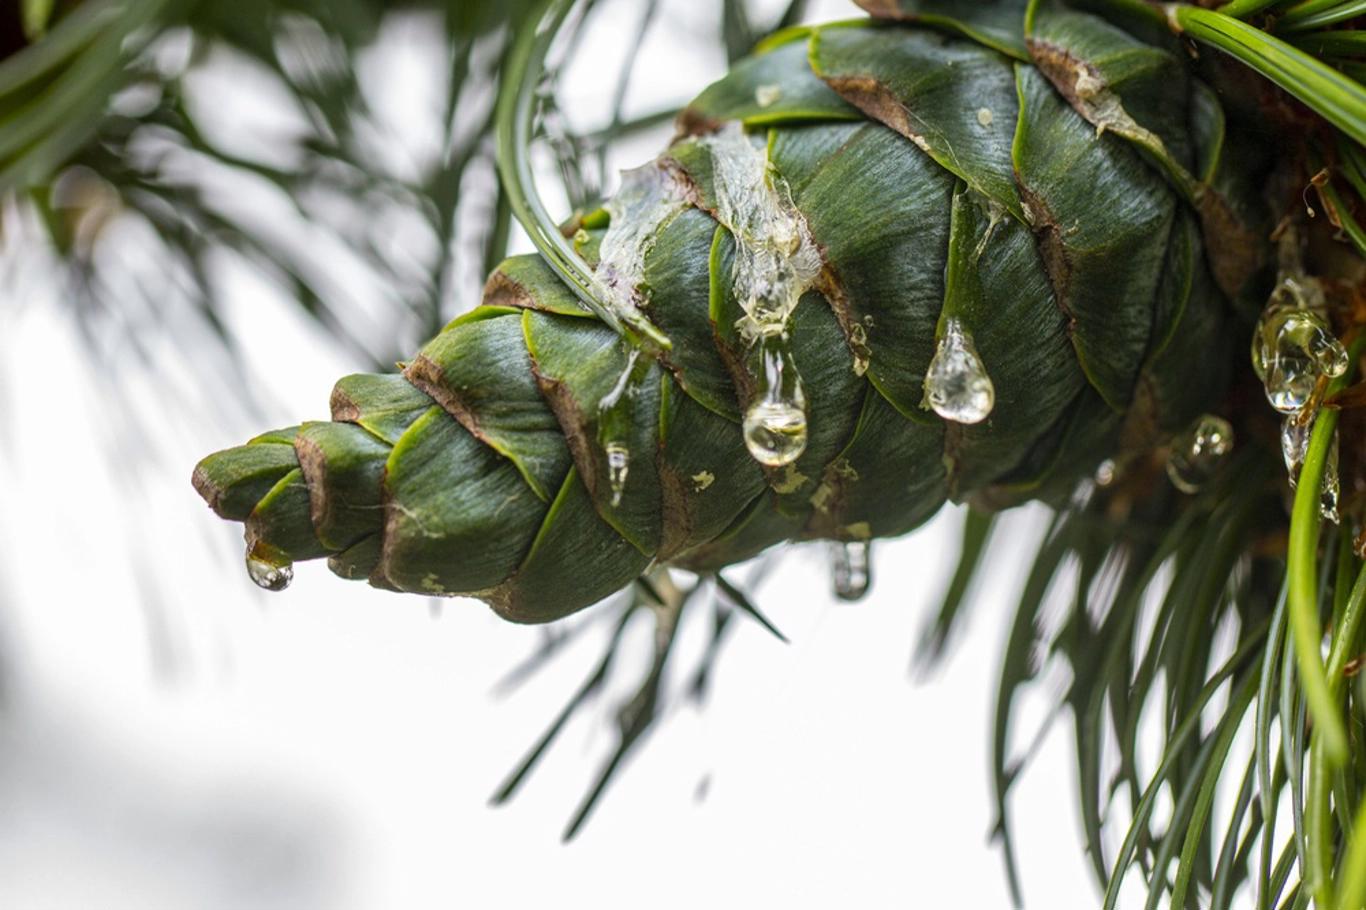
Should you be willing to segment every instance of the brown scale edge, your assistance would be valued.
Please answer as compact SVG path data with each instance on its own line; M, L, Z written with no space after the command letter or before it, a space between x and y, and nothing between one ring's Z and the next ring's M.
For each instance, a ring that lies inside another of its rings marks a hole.
M1175 188L1190 206L1201 222L1205 254L1215 281L1228 299L1236 298L1251 277L1259 271L1265 261L1264 248L1257 231L1238 219L1227 199L1207 182L1198 180L1173 161L1184 177ZM1099 123L1093 105L1077 91L1076 84L1082 70L1101 85L1100 93L1109 93L1110 89L1095 66L1052 43L1028 38L1025 45L1037 68L1080 116L1098 129L1107 129L1131 140L1137 139L1133 132L1112 123ZM1169 182L1174 178L1165 168L1156 166L1145 153L1140 157Z

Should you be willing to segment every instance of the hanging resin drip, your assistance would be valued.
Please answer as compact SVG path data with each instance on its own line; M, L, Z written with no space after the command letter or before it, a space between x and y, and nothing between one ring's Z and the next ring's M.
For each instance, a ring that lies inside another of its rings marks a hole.
M1299 474L1306 456L1310 437L1311 424L1301 422L1301 414L1291 414L1284 419L1281 431L1281 448L1287 471L1290 488L1294 489L1298 481Z
M624 492L626 480L629 472L630 456L629 447L619 442L609 442L604 449L607 459L607 465L609 484L612 493L611 504L614 508L619 506Z
M1335 431L1325 461L1322 482L1320 489L1320 510L1322 517L1336 524L1341 522L1338 508L1340 495L1339 458L1339 442L1338 435Z
M644 281L644 261L661 226L685 206L685 194L675 174L659 160L622 173L619 191L604 205L611 219L598 250L599 260L594 276L598 295L609 309L628 325L643 317L638 310L647 302L639 291ZM629 348L626 367L610 392L598 403L598 439L603 449L612 507L620 505L629 474L631 458L629 443L632 427L632 400L649 362L640 356L640 349Z
M1254 332L1252 347L1252 360L1255 371L1263 383L1268 401L1278 411L1288 414L1296 413L1309 402L1320 377L1334 378L1343 375L1349 364L1348 353L1332 332L1324 312L1325 306L1321 292L1309 281L1284 276L1272 294Z
M807 442L806 400L790 346L788 322L803 293L812 286L821 268L821 257L785 182L771 171L764 144L756 145L737 123L699 141L711 153L716 218L730 233L735 242L730 291L746 313L736 326L742 336L752 347L751 362L756 365L756 393L745 414L743 424L745 442L752 456L764 466L777 467L792 463L804 452Z
M770 467L778 467L795 461L805 449L807 442L807 428L804 393L799 376L792 361L790 346L782 336L776 334L760 338L759 346L760 372L758 394L744 416L743 429L746 446L757 462Z
M273 592L283 591L291 584L294 574L292 562L282 552L266 543L258 541L246 552L245 563L249 577L260 588Z
M598 439L606 457L606 467L612 507L619 506L624 492L629 472L631 455L628 441L631 435L633 400L649 361L642 358L638 349L633 348L628 352L626 366L610 392L601 399L598 405Z
M976 349L972 338L956 318L949 318L937 346L924 380L925 403L944 419L963 424L975 424L987 419L994 406L994 386Z
M1282 427L1281 434L1282 452L1287 470L1290 489L1295 489L1308 451L1312 428L1312 414L1303 412L1285 417ZM1325 460L1324 471L1320 487L1320 509L1322 517L1336 523L1340 523L1338 504L1340 496L1339 457L1339 437L1335 431Z
M1173 440L1166 467L1169 478L1174 486L1183 493L1192 494L1197 492L1212 478L1227 455L1232 451L1234 439L1232 427L1226 419L1207 414L1197 419L1188 430Z
M855 601L865 596L870 586L871 578L870 553L870 543L866 541L837 542L832 545L831 568L833 591L840 600Z

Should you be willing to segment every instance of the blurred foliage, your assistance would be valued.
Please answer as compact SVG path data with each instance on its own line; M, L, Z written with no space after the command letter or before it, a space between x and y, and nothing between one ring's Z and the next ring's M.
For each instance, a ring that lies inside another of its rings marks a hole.
M60 9L47 38L0 62L0 188L25 195L75 278L73 303L96 310L129 306L104 290L92 270L102 229L118 218L139 220L154 231L158 248L148 253L168 275L178 275L205 322L228 344L210 264L215 253L230 249L285 285L289 297L367 365L386 364L441 324L451 295L458 218L471 169L491 156L488 117L469 126L459 122L462 106L478 106L498 72L509 23L525 11L524 0L493 4L438 0L392 3L370 0L89 0ZM445 64L443 146L413 174L396 174L375 137L383 131L361 70L366 55L395 17L423 16L420 27L437 29ZM218 112L194 104L190 84L204 70L227 61L254 80L243 89L269 92L302 122L276 138L267 159L226 148L206 125ZM378 286L391 289L398 312L378 313L379 323L400 328L375 336L376 313L361 314L354 297L326 280L318 253L282 239L278 225L263 224L224 197L222 186L254 185L276 193L297 215L296 238L316 230L374 272ZM374 222L393 214L420 218L436 251L416 271L404 251L383 248ZM506 218L494 219L482 240L485 262L497 258L506 242ZM147 285L145 305L156 312L168 288ZM485 180L473 202L489 206L493 182Z
M146 330L188 306L231 359L237 341L228 325L228 301L214 268L228 252L270 280L361 367L385 369L461 310L460 281L465 272L482 277L506 254L513 217L495 176L493 130L497 87L519 29L534 26L536 0L72 0L51 6L27 0L22 8L0 14L0 204L34 233L0 239L14 250L44 239L61 271L62 303L71 308L94 356L108 356L110 326L148 362L154 359ZM681 590L662 577L642 582L603 610L616 625L600 665L497 794L499 802L512 796L570 718L608 683L626 624L648 613L658 629L651 668L616 714L619 740L565 834L577 833L629 754L676 701L702 701L733 616L742 612L779 635L740 589L724 579L699 579ZM549 72L538 77L538 132L572 208L596 202L612 178L607 169L611 143L671 121L672 108L626 116L626 96L645 36L662 25L658 0L642 2L624 62L610 72L612 103L589 133L575 133L556 101L557 68L570 59L601 4L587 0L566 25ZM444 68L437 150L397 155L380 102L391 58L374 59L389 29L406 27L437 47ZM807 2L792 0L770 19L745 0L713 0L716 32L694 38L735 60L770 32L799 22ZM679 693L667 693L664 669L683 608L707 600L712 616L710 643ZM268 153L224 141L237 125L222 123L245 103L278 106L291 116L289 128L270 135ZM384 299L366 304L333 276L330 258L344 252L370 273ZM130 221L139 226L137 256L155 264L150 280L123 256L100 255ZM585 623L555 631L508 683L523 679L589 626ZM386 232L415 220L421 225L419 249L394 249ZM239 97L205 98L203 76L226 69L232 82L210 83ZM203 368L204 350L179 344L206 384L223 379ZM257 199L272 203L265 212L253 211Z
M73 281L68 300L88 313L130 306L93 271L98 242L116 219L135 219L155 232L156 249L145 251L188 297L206 324L230 347L212 267L215 254L231 250L283 285L287 296L355 356L359 367L386 367L435 331L460 308L458 276L487 273L506 251L511 216L492 175L492 99L513 38L533 7L531 0L82 0L48 8L34 2L0 16L0 196L23 197L39 218ZM387 30L404 22L438 45L443 64L441 147L411 168L397 168L384 111L375 108L386 75L365 66ZM637 48L619 74L611 122L587 137L569 133L549 91L541 120L572 203L580 204L602 190L607 145L623 135L667 121L671 111L625 123L621 108ZM300 121L272 137L269 156L250 154L222 141L221 113L195 89L196 78L226 62L252 82L241 87L264 95ZM367 308L323 273L329 270L315 232L367 268L388 298ZM718 0L718 20L731 55L745 51L768 29L799 18L805 3L792 3L779 22L758 24L741 0ZM237 186L272 195L298 217L288 236L233 204ZM421 220L421 253L396 248L384 232L394 221ZM147 310L164 310L168 287L143 285ZM586 2L565 38L572 45L597 4ZM465 211L476 213L473 239L461 235ZM654 1L642 5L641 32L654 20ZM28 45L39 21L48 29L43 40Z

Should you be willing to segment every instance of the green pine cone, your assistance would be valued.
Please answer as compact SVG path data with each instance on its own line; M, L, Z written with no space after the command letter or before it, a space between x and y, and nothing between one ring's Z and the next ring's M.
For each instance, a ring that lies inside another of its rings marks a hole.
M903 534L929 519L947 498L997 508L1031 499L1059 499L1104 458L1148 449L1220 402L1236 350L1233 299L1255 269L1262 247L1217 100L1178 56L1085 13L1039 13L1026 38L1021 10L909 1L866 3L875 14L921 22L841 24L781 33L704 93L680 116L680 139L656 162L628 177L629 194L578 224L577 245L609 296L634 303L673 343L662 355L638 357L534 256L509 259L488 281L482 306L452 322L397 375L347 376L333 392L331 420L279 431L204 459L193 484L221 517L244 522L255 577L272 586L289 561L327 556L335 573L399 591L479 596L512 621L549 622L604 598L656 563L712 571L794 538L857 540ZM764 467L748 451L742 421L768 393L803 406L806 442ZM621 451L630 454L623 486L613 486Z

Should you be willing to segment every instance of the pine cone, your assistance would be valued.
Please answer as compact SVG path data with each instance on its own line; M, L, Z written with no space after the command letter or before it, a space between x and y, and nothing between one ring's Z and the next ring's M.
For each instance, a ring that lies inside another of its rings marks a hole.
M577 226L576 242L610 304L638 308L673 344L655 357L637 352L591 314L536 256L508 259L486 283L483 305L446 326L398 375L348 376L335 387L331 420L278 431L204 459L193 474L195 487L221 517L245 522L252 575L269 587L284 583L290 561L327 556L335 573L399 591L476 595L515 622L553 621L615 592L655 563L710 572L790 539L864 540L903 534L930 518L947 498L997 508L1031 499L1058 500L1105 458L1146 450L1221 401L1233 358L1233 299L1260 257L1247 168L1232 164L1220 104L1178 56L1083 13L1039 13L1026 42L1020 14L956 3L959 19L925 14L923 22L842 24L785 31L685 109L676 142L658 160L627 176L622 194ZM894 19L934 5L869 1L870 11Z

